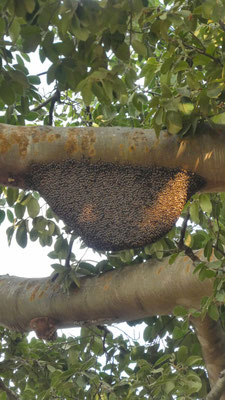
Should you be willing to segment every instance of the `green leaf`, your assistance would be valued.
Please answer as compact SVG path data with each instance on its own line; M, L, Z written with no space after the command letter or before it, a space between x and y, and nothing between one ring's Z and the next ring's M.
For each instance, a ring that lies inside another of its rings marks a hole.
M125 62L128 62L130 58L130 55L129 46L124 42L118 46L115 50L115 55L120 59Z
M71 272L71 276L73 280L73 281L78 288L80 288L80 281L77 276L75 272L73 271Z
M193 112L194 108L194 106L190 99L187 97L182 97L179 104L178 105L179 110L185 115L189 115Z
M0 37L2 37L4 35L6 27L5 21L1 16L0 19Z
M135 51L136 52L142 56L147 56L147 49L144 43L138 40L134 39L132 41L132 46Z
M35 241L38 239L39 235L39 233L33 228L31 229L29 235L30 233L30 240L34 242Z
M7 202L10 207L12 207L16 201L18 197L19 193L19 192L18 188L13 188L9 187L7 190Z
M11 86L10 87L9 83L4 80L4 81L1 82L0 89L0 96L5 104L10 105L12 105L14 103L15 99L15 93Z
M14 221L14 216L11 210L8 209L7 212L7 217L9 221L9 222L13 223Z
M198 365L202 365L203 364L203 360L201 356L191 356L187 358L185 364L189 366L193 366L194 364L194 366Z
M18 219L22 219L24 215L26 207L19 203L18 202L15 206L14 211L15 209L15 214Z
M0 224L4 221L5 217L5 211L4 210L0 210Z
M177 361L180 363L184 363L186 361L188 353L188 349L187 346L181 346L177 352Z
M169 133L173 134L177 134L182 128L183 127L182 120L180 113L173 111L168 111L166 115L167 125L167 126Z
M33 196L28 203L27 206L28 213L31 218L34 218L38 216L36 215L38 215L40 211L40 207L38 202Z
M173 339L177 340L178 339L182 338L186 333L186 330L184 330L176 326L175 325L173 332Z
M16 70L10 70L8 73L10 77L13 81L18 83L22 85L25 89L29 87L29 83L26 76L23 72Z
M188 312L186 308L182 306L176 306L173 311L173 313L175 316L184 317L188 315Z
M18 23L17 19L14 19L10 25L9 30L9 35L13 43L15 43L19 36L20 31L21 27L22 26Z
M225 112L218 114L212 117L211 120L214 122L212 123L219 124L225 125Z
M33 227L39 232L40 232L44 231L46 226L47 222L45 218L41 216L34 218L33 221Z
M25 224L21 224L17 229L16 234L16 240L20 247L25 248L27 244L27 230Z
M23 0L25 7L27 12L31 14L34 10L35 8L35 0Z
M93 83L89 82L88 81L86 85L82 87L81 92L85 105L90 105L93 100L94 96L92 90L92 84Z
M205 246L204 251L204 255L207 259L209 261L212 254L213 239L209 239Z
M218 321L219 317L220 317L218 309L216 305L214 304L210 304L210 305L208 309L208 314L214 321Z
M203 212L205 212L209 214L211 214L212 210L212 204L210 199L210 195L208 194L204 194L204 193L199 196L199 203L201 208Z
M198 202L193 201L191 204L189 209L190 213L191 220L197 224L199 224L199 207L197 203Z
M34 25L24 25L23 27L22 25L21 31L23 50L25 53L35 51L37 47L40 43L41 39L41 31L39 27Z
M176 73L180 71L184 71L189 68L189 66L187 62L185 61L179 61L181 62L177 63L174 69L175 74Z

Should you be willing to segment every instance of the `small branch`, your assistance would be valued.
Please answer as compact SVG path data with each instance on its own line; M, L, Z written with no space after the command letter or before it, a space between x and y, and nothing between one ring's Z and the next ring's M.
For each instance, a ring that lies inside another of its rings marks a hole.
M47 100L40 104L36 107L31 110L32 111L37 111L42 108L44 107L51 102L55 95L55 94L48 99Z
M132 0L130 0L130 21L129 36L129 44L130 48L132 44L132 37L133 21L133 5Z
M11 390L7 387L6 387L4 383L0 378L0 392L2 392L2 391L6 393L7 395L8 400L19 400L19 399L12 390Z
M187 227L187 224L190 217L190 215L189 211L188 211L183 221L182 227L181 229L181 233L180 240L178 244L178 246L182 245L184 244L184 240Z
M192 46L187 44L184 42L182 42L185 48L189 49L193 51L197 51L199 53L204 55L208 57L216 62L221 64L221 63L220 59L213 56L207 53L206 52L206 51L197 47Z
M45 72L38 73L37 76L41 76L47 74L47 71L43 71Z
M86 113L88 117L89 118L87 122L88 126L92 126L92 114L90 108L90 106L86 106Z
M70 240L69 245L68 252L65 264L65 267L69 268L70 266L70 261L72 250L73 244L76 237L72 234Z
M225 31L225 23L223 22L221 21L223 20L219 20L219 24L222 30Z
M52 98L50 107L49 112L49 126L52 126L53 122L53 115L54 107L56 102L60 102L60 92L57 88L55 93Z
M187 256L195 263L200 263L201 261L197 255L196 257L196 255L189 246L185 245L184 240L187 227L187 224L190 217L189 210L184 219L181 230L181 234L180 239L178 243L178 248L180 251L184 251Z
M225 393L225 370L224 370L220 372L219 378L216 383L213 387L211 391L209 393L206 398L206 400L220 400L222 395Z

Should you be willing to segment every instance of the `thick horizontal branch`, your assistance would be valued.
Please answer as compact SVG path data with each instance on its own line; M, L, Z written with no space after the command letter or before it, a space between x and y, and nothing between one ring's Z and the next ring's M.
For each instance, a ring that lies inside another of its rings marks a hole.
M176 305L182 305L188 308L193 307L198 309L203 296L212 295L213 281L207 279L202 282L198 279L197 274L193 274L193 265L191 259L185 256L179 256L172 265L168 264L169 257L161 261L151 260L139 265L126 267L121 270L110 271L97 277L80 279L81 287L71 290L70 294L63 293L56 281L51 283L51 279L28 279L6 276L2 276L0 280L0 324L10 328L25 331L30 329L30 321L35 318L47 316L57 322L57 327L66 327L81 326L85 324L99 324L133 320L155 315L171 314Z
M100 161L129 165L136 165L150 167L157 166L171 168L182 168L195 172L204 178L207 183L204 190L211 191L225 191L225 127L219 127L214 130L206 125L195 137L180 138L176 136L168 135L166 131L161 133L160 138L156 138L154 130L144 129L113 127L106 128L102 127L98 128L89 127L79 128L70 127L64 128L44 126L25 127L0 124L0 184L25 187L24 174L31 164L40 164L72 159L80 161L86 159L93 163Z

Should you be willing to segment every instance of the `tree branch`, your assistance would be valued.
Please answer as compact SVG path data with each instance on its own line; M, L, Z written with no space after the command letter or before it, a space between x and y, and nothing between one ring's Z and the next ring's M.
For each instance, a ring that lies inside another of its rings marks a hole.
M78 128L70 127L64 128L60 127L38 126L31 127L15 126L0 124L0 183L5 185L25 187L24 176L32 163L43 164L68 160L75 160L79 162L88 159L91 163L104 162L111 162L120 165L128 165L148 167L183 168L194 172L205 179L206 185L202 191L220 192L225 190L225 127L217 126L215 130L207 125L198 130L198 135L180 139L177 135L172 136L163 131L158 139L152 129L145 130L119 127L99 128L88 127ZM201 131L204 135L204 140L201 140Z
M181 234L180 239L178 243L178 247L180 251L184 251L187 256L195 263L200 263L201 261L200 259L193 251L189 246L185 245L184 240L187 227L187 224L190 217L189 211L188 211L183 221L182 227L181 230Z
M144 318L153 315L167 315L172 313L175 306L181 305L187 308L199 309L202 297L213 295L213 280L207 279L201 282L197 274L193 274L194 269L192 261L187 256L179 256L172 265L169 265L169 256L160 261L151 259L142 264L125 267L121 270L113 270L95 277L80 278L80 288L71 288L70 293L64 293L57 281L51 283L51 278L35 279L27 279L7 276L2 276L0 280L0 324L9 328L24 331L30 331L30 321L40 317L48 317L55 321L56 328L90 325L99 325Z
M220 321L215 321L211 319L207 314L204 319L200 318L191 318L191 321L194 327L199 341L201 346L203 355L208 373L210 384L213 389L216 384L219 378L220 374L225 368L225 332L221 326ZM214 399L213 397L209 397L209 399ZM218 384L219 388L222 385Z
M208 395L207 394L206 400L222 400L221 396L225 393L225 370L222 370L220 374L218 379L216 383Z
M1 378L0 380L0 392L2 391L6 393L7 395L8 400L19 400L19 397L16 396L12 390L7 387L6 386L2 380Z

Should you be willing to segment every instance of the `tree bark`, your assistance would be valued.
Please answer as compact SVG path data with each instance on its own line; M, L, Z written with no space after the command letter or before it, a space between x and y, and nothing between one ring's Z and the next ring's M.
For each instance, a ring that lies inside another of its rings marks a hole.
M198 275L193 273L194 266L190 258L180 255L172 265L168 265L169 257L165 258L161 261L155 260L150 260L142 264L129 266L119 270L114 270L103 274L97 277L85 278L80 278L80 288L73 288L69 294L63 292L56 281L52 283L51 278L29 279L6 276L1 276L0 283L0 324L9 328L24 331L30 331L30 321L39 317L48 317L55 321L58 328L80 326L87 324L102 324L133 320L155 315L167 315L172 313L175 306L180 305L189 308L199 309L202 297L211 295L213 290L213 280L207 279L202 282L198 279Z
M171 168L181 168L190 170L202 176L206 181L206 186L202 189L206 191L225 191L225 128L220 126L214 129L206 125L199 129L198 135L181 138L169 135L166 131L161 132L160 137L156 138L155 131L150 129L124 128L119 127L99 128L76 128L70 127L64 128L45 126L24 127L0 124L0 183L13 186L25 187L24 175L31 164L44 164L52 161L59 162L63 160L73 159L79 161L85 158L94 163L99 162L111 162L124 165L131 165L149 167L157 166Z
M223 400L225 399L225 382L224 376L219 377L221 373L225 368L225 333L221 326L220 321L216 321L212 320L209 316L206 316L203 321L201 318L196 319L192 317L191 321L194 325L197 336L200 343L210 383L212 390L208 396L207 395L207 400L214 400L218 399Z

